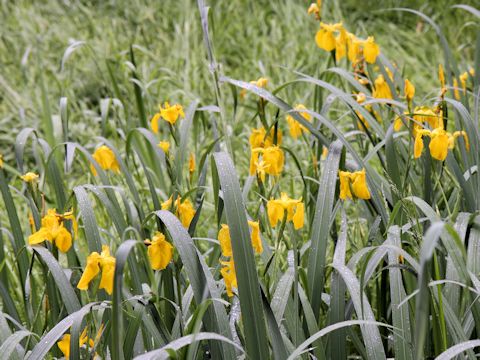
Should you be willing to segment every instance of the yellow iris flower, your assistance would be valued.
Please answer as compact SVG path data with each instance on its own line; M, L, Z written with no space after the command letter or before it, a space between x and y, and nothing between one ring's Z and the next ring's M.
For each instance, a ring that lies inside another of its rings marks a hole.
M343 171L339 171L340 187L340 194L339 196L341 200L351 199L355 196L357 198L367 200L371 197L366 180L366 172L364 168L362 170L354 172Z
M115 265L116 261L114 257L110 255L109 246L103 244L101 255L96 252L92 252L87 258L87 262L82 276L76 287L81 290L88 290L89 283L97 276L100 271L102 272L99 288L104 289L108 294L112 294L113 290Z
M267 203L267 213L271 227L276 227L278 223L283 221L284 216L286 216L286 221L292 221L296 230L301 229L304 225L304 204L301 199L293 199L289 198L287 194L282 192L280 199L270 199Z
M93 157L103 170L110 170L116 173L120 173L120 168L114 153L111 149L104 145L102 145L95 150ZM97 172L92 163L90 167L93 174L97 177Z
M164 234L157 232L153 237L151 241L146 239L145 243L150 246L148 246L148 255L151 265L154 270L161 270L165 269L171 260L173 256L173 247L166 239Z
M68 230L64 227L63 220L72 220L74 228L76 232L77 224L72 211L64 214L57 214L55 209L49 209L41 221L41 225L40 229L29 236L28 240L30 245L38 244L47 241L54 243L59 250L64 253L68 251L72 244L72 236Z
M308 132L308 129L297 121L290 115L287 116L287 121L289 125L289 127L290 135L295 139L302 135L303 132ZM299 111L299 113L305 120L310 122L311 120L311 115L307 112L303 111ZM306 110L307 108L302 104L298 104L293 108L296 110Z
M158 147L162 149L165 154L168 154L170 147L170 142L168 141L160 141L158 145Z
M158 134L158 121L162 118L173 126L180 117L184 118L185 116L183 108L180 104L171 105L166 101L163 108L160 104L159 107L159 111L152 118L150 124L153 132Z
M280 175L283 170L285 160L283 151L280 147L276 146L272 146L264 148L258 148L252 149L251 157L250 162L250 175L255 175L258 170L257 166L261 163L261 171L267 174L271 175L276 176ZM259 161L259 155L262 155L262 161Z
M20 177L24 182L29 183L34 183L38 181L39 175L35 173L31 172L27 172L27 173L23 175ZM3 165L3 162L2 163Z
M320 30L316 33L315 39L317 46L322 49L328 51L333 51L336 47L336 40L334 32L339 31L344 28L343 27L342 23L330 24L325 23L321 22L320 25Z
M180 196L177 196L175 203L175 214L179 219L184 227L188 228L195 214L195 210L190 200L186 199L182 202ZM170 198L161 204L162 210L170 210L172 203L172 195Z
M419 158L423 151L424 146L423 141L423 136L428 136L431 138L429 146L431 157L437 160L444 161L448 154L448 150L454 149L455 139L461 136L464 138L465 144L467 151L470 149L470 146L467 135L465 131L455 131L453 134L444 130L443 128L437 128L432 131L425 129L417 131L414 144L414 158Z

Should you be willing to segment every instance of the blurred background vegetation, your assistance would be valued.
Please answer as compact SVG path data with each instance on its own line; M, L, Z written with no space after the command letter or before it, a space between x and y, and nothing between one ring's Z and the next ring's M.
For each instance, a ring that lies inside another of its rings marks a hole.
M8 162L13 159L12 144L20 129L29 126L41 130L41 118L53 116L54 123L59 123L59 104L61 96L68 99L70 140L89 146L93 137L100 134L101 104L106 99L118 98L124 106L113 106L109 116L118 120L138 123L130 61L130 45L134 52L138 83L142 88L148 118L153 114L159 103L169 99L186 103L197 97L205 104L212 103L213 93L196 2L192 0L72 1L68 0L16 1L1 0L0 5L0 145L0 151ZM211 0L210 24L217 59L226 75L243 80L250 80L266 75L274 88L295 77L291 69L313 75L330 66L329 55L316 47L314 37L318 23L306 13L310 1L279 0L231 1ZM442 28L462 69L474 58L474 24L465 18L465 12L450 7L457 2L448 0L406 1L387 0L383 1L324 0L323 20L327 22L343 21L348 29L360 36L374 35L382 50L416 84L418 95L428 98L434 94L426 92L437 79L436 70L430 65L441 60L441 49L434 30L416 15L384 10L395 7L407 7L419 10L432 17ZM308 93L296 87L288 87L288 98L308 103ZM115 132L115 121L107 124L104 135ZM474 0L461 2L473 4Z

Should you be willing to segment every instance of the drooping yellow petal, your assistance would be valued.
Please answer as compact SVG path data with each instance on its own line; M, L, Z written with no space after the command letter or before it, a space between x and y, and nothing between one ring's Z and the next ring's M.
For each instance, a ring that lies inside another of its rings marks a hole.
M295 213L292 220L294 225L294 228L297 230L303 227L304 225L304 210L305 212L304 203L302 202L300 203L298 203L295 208Z
M195 154L192 152L191 151L189 158L189 173L192 174L195 170L196 165L195 162Z
M322 49L327 51L331 51L335 49L336 43L335 37L332 31L328 30L324 28L321 28L317 33L315 37L315 40L318 47Z
M464 72L464 73L459 76L459 77L463 91L466 92L467 86L468 72Z
M70 354L70 339L71 335L70 334L66 334L62 336L61 340L57 342L57 345L63 354L66 359L68 359Z
M233 295L233 288L237 288L237 284L236 273L233 259L232 259L228 261L221 261L222 267L220 271L221 274L224 280L226 287L227 295L230 297L234 296Z
M168 198L170 199L168 199L161 204L161 209L164 210L170 210L171 206L172 206L173 196L173 195Z
M375 43L374 38L373 36L366 38L368 39L364 41L363 45L363 49L364 57L366 62L372 64L376 62L376 59L380 53L380 47Z
M173 247L165 238L164 234L157 232L153 238L150 245L148 247L148 254L151 266L155 270L161 270L165 269L171 260L173 256Z
M190 200L188 199L187 199L182 202L181 203L179 198L177 201L179 203L177 206L177 215L179 218L182 224L185 228L188 228L195 214L195 210Z
M159 129L158 123L160 119L161 116L160 113L156 113L152 118L150 123L152 131L156 134L158 133L158 127Z
M106 256L101 259L102 274L99 286L99 289L104 289L110 296L113 292L114 280L114 276L116 259L111 256Z
M269 220L270 224L272 227L276 227L277 223L282 221L284 214L284 209L279 203L272 199L267 202L267 213Z
M407 79L405 79L404 90L404 91L407 101L411 101L413 99L415 92L415 88L413 84Z
M351 200L352 196L350 188L350 173L345 171L339 171L340 189L340 193L339 195L340 199L345 200L350 198Z
M426 135L430 135L430 131L426 130L418 130L415 136L414 149L414 158L416 159L420 157L423 151L424 145L423 140L423 136Z
M63 226L61 226L56 236L54 241L56 246L61 252L65 253L69 250L72 245L72 237L69 231Z
M0 169L4 168L3 167L4 161L3 160L3 156L4 155L0 154Z
M441 161L445 160L448 154L449 141L449 137L446 131L438 128L431 132L431 140L429 145L430 153L433 158Z
M356 197L361 199L366 200L370 199L371 196L368 187L366 179L366 172L364 168L360 171L353 172L351 177L352 179L352 187L353 193Z
M51 233L47 228L42 227L37 231L28 237L28 241L30 245L33 245L41 243L46 240L50 241L50 243L53 239L53 237Z
M276 146L271 146L264 149L262 157L264 162L268 166L265 170L267 174L276 176L280 175L283 170L284 164L284 155L283 151L280 147Z
M290 115L287 116L287 121L289 125L289 130L292 137L296 139L300 136L301 136L302 132L307 132L308 130L306 127L301 124ZM299 111L299 115L301 115L305 120L310 122L311 120L311 115L307 112L305 111L301 112ZM296 110L306 110L307 108L302 104L297 104L294 109Z
M439 64L438 69L438 74L440 82L442 88L445 87L445 79L444 70L442 64Z
M254 250L257 254L259 254L263 252L263 247L260 235L259 221L250 221L249 219L248 223L251 228L251 238L252 246Z
M379 74L375 81L375 85L372 96L376 98L393 99L390 88L383 75Z
M87 290L90 282L93 280L100 271L100 265L101 255L96 252L92 252L87 258L87 263L85 269L81 278L76 287L81 290Z
M232 248L230 234L229 230L229 226L225 224L221 224L221 228L219 231L218 235L218 239L220 243L222 255L226 257L232 256Z

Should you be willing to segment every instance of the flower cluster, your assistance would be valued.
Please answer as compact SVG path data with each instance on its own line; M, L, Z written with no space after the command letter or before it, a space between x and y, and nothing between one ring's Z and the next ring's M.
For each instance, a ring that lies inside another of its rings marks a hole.
M252 129L252 132L250 136L251 154L250 163L250 175L258 174L263 183L265 180L265 174L276 176L280 175L283 170L285 160L283 151L279 146L282 141L282 136L281 131L277 131L277 137L275 145L274 132L273 127L267 134L265 129L262 127L257 129Z
M363 60L371 64L375 63L376 59L380 53L380 48L375 41L373 36L369 36L365 41L359 38L345 29L342 23L328 24L320 21L320 28L315 37L315 40L318 47L326 51L335 51L335 58L337 61L346 56L351 63L356 65L362 62Z

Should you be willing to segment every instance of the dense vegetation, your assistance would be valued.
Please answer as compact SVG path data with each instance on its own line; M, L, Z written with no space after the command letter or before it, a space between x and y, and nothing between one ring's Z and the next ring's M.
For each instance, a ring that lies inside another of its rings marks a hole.
M0 2L0 238L0 353L2 358L98 358L331 359L364 358L372 359L473 358L480 347L480 104L480 11L469 4L405 1L366 2L360 6L355 0L306 3L291 1L133 1L77 2L43 1Z

